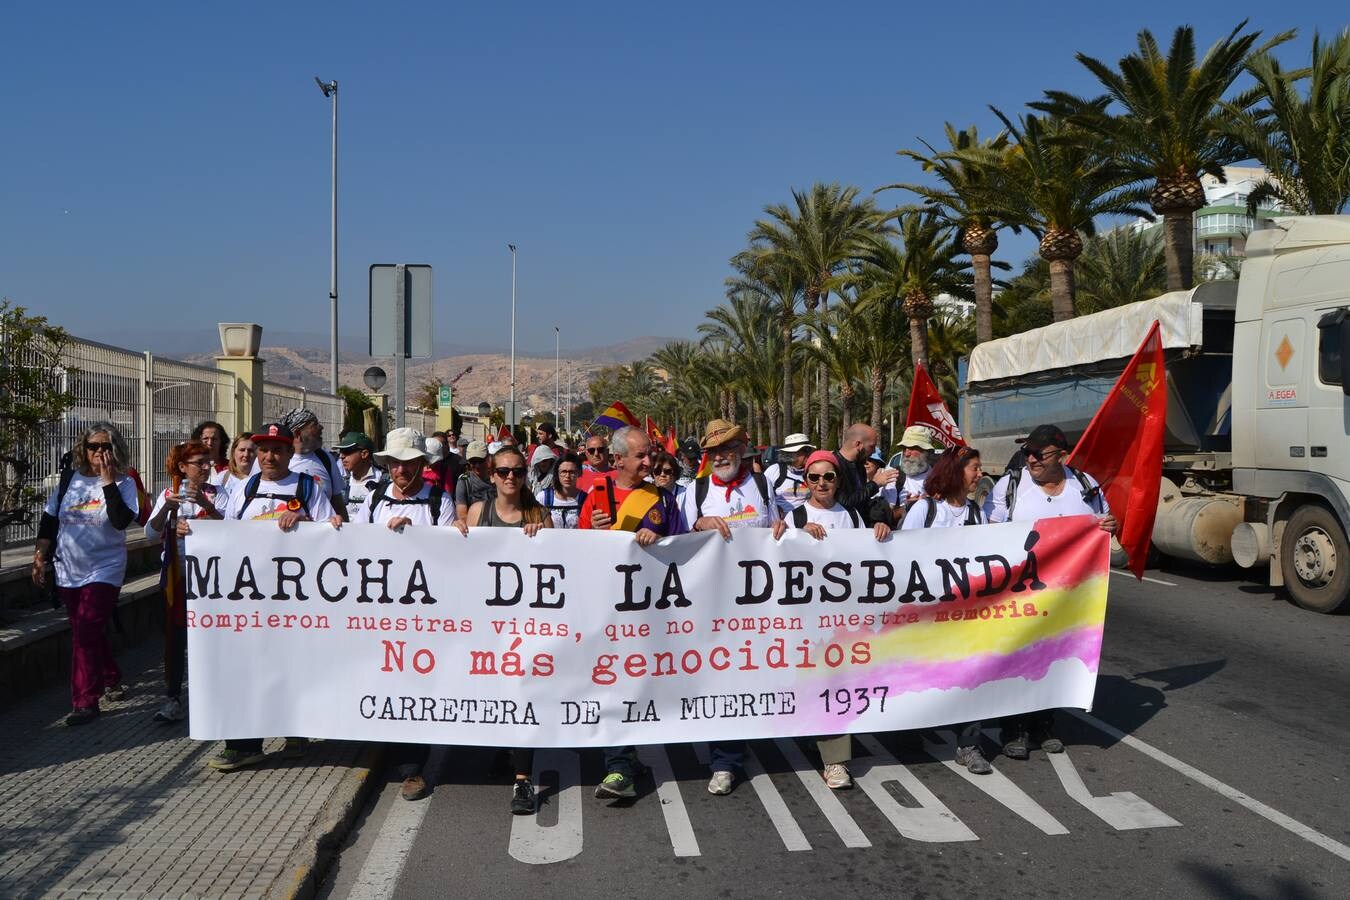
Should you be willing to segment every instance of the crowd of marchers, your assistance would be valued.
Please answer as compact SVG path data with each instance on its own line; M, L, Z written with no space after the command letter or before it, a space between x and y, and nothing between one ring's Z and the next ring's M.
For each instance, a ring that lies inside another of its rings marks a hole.
M894 530L962 527L1081 514L1095 515L1108 533L1117 527L1097 482L1062 462L1071 447L1059 427L1043 424L1032 431L982 504L973 497L984 474L978 449L945 446L929 427L909 426L889 460L880 455L876 430L861 422L846 428L838 449L817 448L802 434L789 435L783 446L761 452L750 445L745 428L720 418L668 452L637 427L586 437L578 453L548 422L537 427L534 443L522 449L512 437L489 443L440 432L428 437L411 428L394 428L379 448L365 433L343 433L332 450L325 448L322 426L311 410L297 409L233 441L218 422L202 422L164 461L170 485L150 498L129 463L128 442L113 423L94 424L81 436L44 508L33 560L33 580L41 585L52 575L71 627L71 727L95 722L102 699L119 700L127 694L106 633L126 573L126 530L137 524L161 544L165 604L165 697L154 718L167 725L184 721L187 626L181 558L194 519L273 520L283 532L303 522L378 524L400 533L409 528L519 528L529 537L546 528L630 531L640 546L692 531L715 531L728 541L742 528L769 528L776 539L795 528L820 541L839 529L870 529L877 541L892 540ZM1025 760L1031 751L1062 752L1051 711L1000 720L1001 754ZM606 748L596 798L632 798L643 771L634 746ZM515 815L534 813L533 750L519 748L498 752L493 767L512 782L510 808ZM745 742L723 741L711 744L709 792L727 795L744 776ZM823 780L833 790L849 789L852 738L844 735L817 737ZM430 792L423 771L430 747L400 743L393 749L405 800L420 800ZM207 762L212 769L229 773L265 760L262 736L225 740ZM978 722L956 723L957 762L978 775L992 772ZM280 754L300 758L309 749L306 738L287 737Z

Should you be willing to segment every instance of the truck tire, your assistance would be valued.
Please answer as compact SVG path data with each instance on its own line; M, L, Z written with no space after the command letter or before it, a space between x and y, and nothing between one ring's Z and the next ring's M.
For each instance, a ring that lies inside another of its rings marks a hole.
M1280 550L1285 582L1295 602L1304 609L1323 613L1333 613L1347 606L1350 595L1350 546L1343 528L1334 513L1322 506L1309 504L1296 510L1286 524Z

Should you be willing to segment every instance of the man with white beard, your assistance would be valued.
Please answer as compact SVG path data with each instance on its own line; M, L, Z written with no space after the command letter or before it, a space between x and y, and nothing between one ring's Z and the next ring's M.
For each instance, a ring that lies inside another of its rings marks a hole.
M925 496L924 483L931 469L935 456L943 448L931 429L922 425L912 425L905 429L899 445L901 450L891 461L899 466L904 480L898 491L897 505L905 511L915 502Z

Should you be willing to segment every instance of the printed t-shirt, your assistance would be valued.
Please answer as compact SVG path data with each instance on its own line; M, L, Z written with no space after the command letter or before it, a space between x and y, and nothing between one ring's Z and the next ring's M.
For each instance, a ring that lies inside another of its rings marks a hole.
M649 483L644 483L633 489L622 489L612 479L608 479L612 487L617 522L610 530L635 532L645 528L663 536L687 533L688 528L679 506L669 492ZM592 512L599 504L602 509L609 504L609 492L602 481L595 490L588 493L580 511L577 528L592 529L591 520Z
M821 509L809 503L802 505L806 512L807 523L817 523L827 530L844 529L850 529L861 527L861 519L856 526L848 509L836 502L831 509ZM795 528L794 515L787 515L785 520L790 528Z
M94 583L123 584L126 566L126 539L123 532L113 527L108 520L103 488L98 477L75 472L57 510L57 489L49 497L43 511L60 521L55 548L55 567L58 586L72 588ZM114 484L123 501L133 513L138 511L137 489L133 480L124 476L117 479Z
M968 504L963 503L960 507L955 507L945 501L930 497L918 501L910 508L901 525L901 530L911 530L922 529L930 506L935 506L936 510L931 527L935 528L958 527L965 525L970 510ZM985 524L985 519L982 510L977 512L975 524Z
M748 473L728 491L728 487L715 484L709 479L707 495L702 505L702 516L714 516L724 518L729 528L756 527L769 527L781 518L777 503L771 500L766 503L754 478ZM681 506L685 519L691 526L699 517L696 484L687 489L681 501Z
M1019 521L1024 522L1047 518L1087 514L1106 515L1110 511L1104 495L1099 489L1094 495L1091 503L1084 502L1082 487L1070 468L1064 466L1065 478L1062 492L1056 496L1050 497L1033 480L1028 470L1024 466L1019 480L1015 505L1009 519L1006 500L1011 475L1005 475L997 482L986 501L985 513L989 522ZM1091 487L1098 487L1097 482L1089 475L1082 473Z
M811 494L805 483L805 472L782 464L773 464L764 473L769 489L774 492L778 509L784 518L793 509L804 504ZM780 477L784 480L774 488Z
M589 494L593 492L597 484L602 482L607 479L612 479L614 475L614 470L610 470L603 472L598 472L588 467L583 466L583 470L578 477L577 482L578 489Z
M383 500L375 507L373 524L384 524L395 518L404 517L410 519L413 526L447 526L453 523L457 516L453 497L443 492L438 520L432 522L430 500L432 485L424 480L420 489L413 497L401 499L394 496L398 488L392 484L388 486ZM372 522L369 505L374 499L373 491L366 495L351 517L351 522L359 524Z
M171 488L167 488L157 496L147 523L144 527L145 536L152 540L159 540L162 536L162 532L154 529L150 523L156 518L167 504L170 497L175 496ZM193 502L185 501L177 504L177 517L184 519L200 519L207 518L207 514L203 507ZM208 482L202 486L201 491L223 515L223 507L227 496L222 488ZM180 557L185 554L185 537L178 539L178 549ZM173 520L172 516L166 520L166 529L172 526Z
M385 476L384 471L372 464L362 478L356 478L349 472L344 472L343 482L346 488L347 506L349 517L352 521L358 521L357 511L374 491L376 487Z
M581 504L586 495L579 492L569 499L565 499L558 495L556 491L545 488L535 494L536 499L549 513L553 521L553 527L560 529L574 529L578 527Z
M221 511L225 519L260 520L276 520L288 510L288 498L298 498L300 477L311 477L315 483L306 514L311 521L328 521L335 513L329 498L322 489L322 484L313 476L292 471L279 481L275 482L261 478L254 499L245 503L246 490L243 485L229 495L226 508Z

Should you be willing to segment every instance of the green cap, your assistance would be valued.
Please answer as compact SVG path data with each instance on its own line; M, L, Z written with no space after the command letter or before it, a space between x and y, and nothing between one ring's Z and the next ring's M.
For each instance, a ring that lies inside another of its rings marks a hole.
M364 449L374 452L375 448L371 439L365 434L361 432L348 432L341 435L337 448L340 451L346 451L360 449Z

